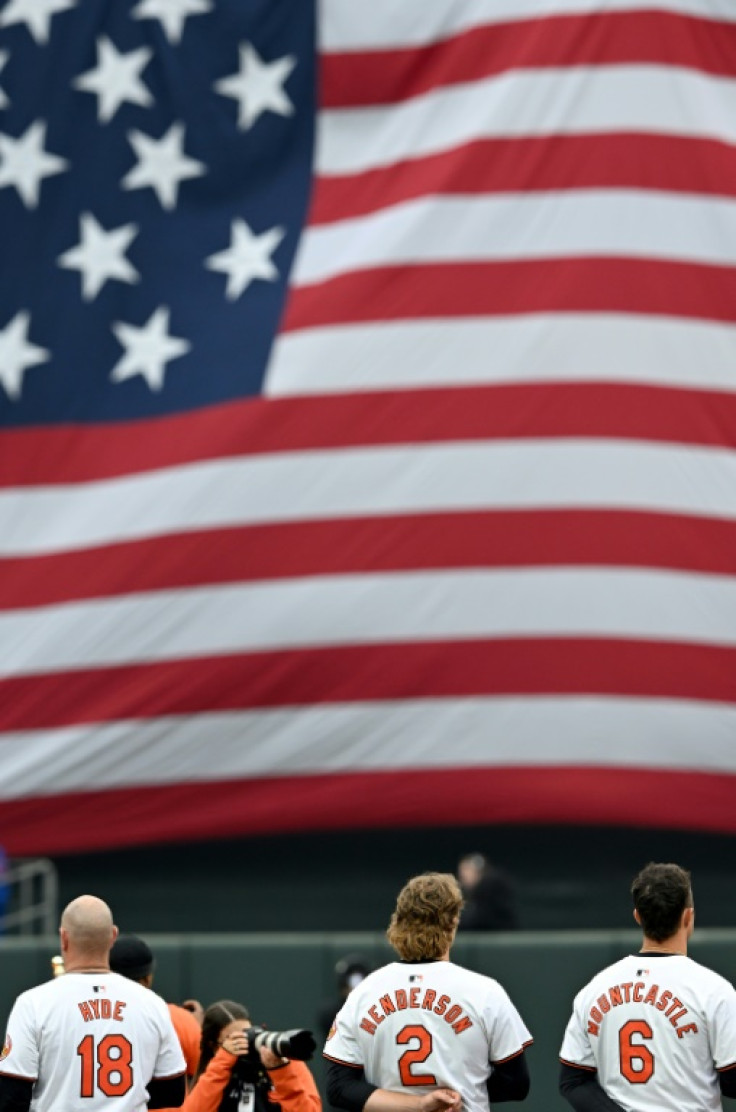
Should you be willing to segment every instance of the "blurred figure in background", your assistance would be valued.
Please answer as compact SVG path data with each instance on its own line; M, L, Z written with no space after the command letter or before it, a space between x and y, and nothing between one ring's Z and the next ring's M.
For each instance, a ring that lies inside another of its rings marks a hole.
M110 968L115 972L150 989L153 985L155 960L152 951L145 941L131 933L118 936L110 951ZM200 1055L201 1027L191 1010L178 1005L169 1003L168 1008L186 1063L187 1088L191 1085L198 1068Z
M464 899L464 907L460 918L459 931L502 931L518 929L519 925L514 887L508 875L491 863L483 854L477 852L461 857L457 873Z
M337 982L335 995L324 1001L318 1013L318 1026L325 1040L328 1035L335 1017L342 1007L350 992L372 971L371 967L363 956L357 953L349 953L340 958L335 966L335 973Z

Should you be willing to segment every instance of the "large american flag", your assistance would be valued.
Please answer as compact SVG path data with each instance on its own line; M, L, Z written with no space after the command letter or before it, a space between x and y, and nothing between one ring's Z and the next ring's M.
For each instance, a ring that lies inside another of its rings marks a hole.
M135 843L305 829L510 822L616 823L736 831L736 5L733 0L376 0L54 0L5 0L0 10L0 841L14 854L72 851Z

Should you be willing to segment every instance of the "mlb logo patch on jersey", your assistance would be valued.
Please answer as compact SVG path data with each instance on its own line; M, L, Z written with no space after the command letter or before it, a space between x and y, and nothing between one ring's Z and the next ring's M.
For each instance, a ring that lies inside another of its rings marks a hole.
M423 975L419 974L413 974L409 976L409 982L413 984L420 983L423 981Z
M10 1053L12 1049L12 1041L9 1034L6 1034L4 1044L2 1049L0 1052L0 1060L5 1059Z

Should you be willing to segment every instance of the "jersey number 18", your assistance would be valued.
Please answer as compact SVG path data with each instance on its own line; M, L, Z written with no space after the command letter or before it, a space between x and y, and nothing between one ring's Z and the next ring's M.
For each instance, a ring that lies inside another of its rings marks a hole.
M122 1096L130 1090L133 1084L132 1045L126 1037L120 1034L109 1034L103 1037L95 1047L94 1036L90 1034L84 1037L77 1048L77 1053L81 1060L80 1096L84 1098L94 1097L95 1085L101 1093L109 1097Z

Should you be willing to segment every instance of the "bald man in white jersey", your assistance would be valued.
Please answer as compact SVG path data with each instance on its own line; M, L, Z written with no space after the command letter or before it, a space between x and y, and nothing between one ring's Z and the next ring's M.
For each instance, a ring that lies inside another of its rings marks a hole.
M687 957L687 945L695 924L690 874L675 864L649 863L633 881L634 918L644 932L640 950L603 970L577 995L561 1048L560 1092L578 1112L716 1112L722 1108L721 1095L736 1097L736 991L728 981Z
M109 951L118 933L107 905L95 896L85 895L71 902L62 914L59 934L65 974L21 994L13 1005L0 1058L0 1112L104 1112L144 1112L149 1109L180 1107L185 1095L185 1062L165 1002L152 991L109 970Z
M412 878L401 891L386 935L401 959L368 975L350 994L338 1014L323 1052L328 1061L327 1094L331 1104L348 1112L464 1112L489 1112L489 1102L524 1100L530 1087L524 1049L533 1040L515 1007L498 981L455 965L449 958L464 900L456 880L451 874L428 873Z

